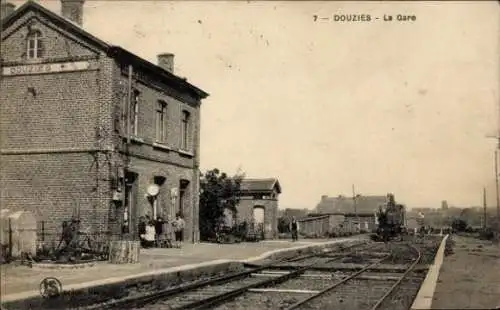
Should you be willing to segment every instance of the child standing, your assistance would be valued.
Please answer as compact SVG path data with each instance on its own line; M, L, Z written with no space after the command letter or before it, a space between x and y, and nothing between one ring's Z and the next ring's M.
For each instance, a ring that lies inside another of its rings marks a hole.
M156 235L154 221L152 220L150 220L147 225L146 228L145 240L146 246L148 248L153 246L155 242Z
M157 217L157 219L155 223L156 244L154 245L157 247L162 247L163 237L163 230L164 222L162 218L163 217Z

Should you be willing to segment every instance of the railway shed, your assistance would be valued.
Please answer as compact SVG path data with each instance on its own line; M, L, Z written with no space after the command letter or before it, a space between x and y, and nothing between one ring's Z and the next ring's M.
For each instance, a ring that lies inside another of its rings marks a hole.
M309 214L309 216L298 219L300 229L300 233L303 237L310 238L332 237L348 235L361 232L369 232L375 230L376 228L375 214L367 213L360 213L356 214L352 213L330 213L328 214Z

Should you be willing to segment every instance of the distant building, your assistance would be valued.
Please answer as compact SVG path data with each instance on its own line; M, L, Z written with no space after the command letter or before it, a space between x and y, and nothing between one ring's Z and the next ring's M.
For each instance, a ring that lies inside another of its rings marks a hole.
M239 195L240 201L236 208L238 221L254 222L263 224L264 234L264 239L272 239L277 237L278 233L278 212L279 196L282 192L280 183L277 178L253 179L245 179L241 182Z
M356 213L358 214L350 213L346 213L345 216L345 220L347 224L350 227L357 227L362 230L368 231L372 231L376 229L376 217L375 213Z
M315 212L323 214L330 213L369 213L373 214L381 205L385 204L387 200L387 196L368 196L358 195L355 200L356 204L355 205L353 197L348 197L340 195L336 197L330 197L325 195L321 197L321 201L317 204Z
M448 204L446 200L443 200L441 204L441 209L443 210L447 210L448 208Z
M280 217L290 218L294 217L297 219L303 218L307 217L311 210L307 209L301 209L287 208L283 210L280 210Z

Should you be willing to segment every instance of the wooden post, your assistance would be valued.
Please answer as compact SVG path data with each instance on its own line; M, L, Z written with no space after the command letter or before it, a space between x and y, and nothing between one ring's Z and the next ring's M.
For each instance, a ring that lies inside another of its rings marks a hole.
M140 246L140 242L138 241L117 240L117 241L110 241L109 258L109 262L114 264L139 263Z
M486 230L487 226L487 209L486 192L486 188L483 188L483 210L484 214L483 219L483 229Z
M8 221L8 237L9 241L8 248L8 261L9 259L9 262L12 257L13 246L12 244L13 240L12 235L13 233L12 228L11 219L9 216Z
M40 241L45 242L45 234L44 225L44 221L41 221L41 238L42 240Z

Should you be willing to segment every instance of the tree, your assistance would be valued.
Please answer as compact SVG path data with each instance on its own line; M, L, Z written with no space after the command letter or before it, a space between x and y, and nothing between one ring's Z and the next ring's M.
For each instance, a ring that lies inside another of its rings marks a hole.
M222 172L218 169L211 169L201 176L200 183L201 190L200 195L199 221L200 223L200 239L206 241L215 236L216 229L224 218L224 210L227 208L235 214L237 213L236 206L239 202L239 195L240 185L244 175L240 173L230 178L226 173Z
M452 224L452 229L458 232L462 232L466 231L468 224L467 226L467 222L462 219L455 219Z
M288 217L281 217L279 218L278 219L278 229L279 233L288 233L289 231L289 227L290 221Z

